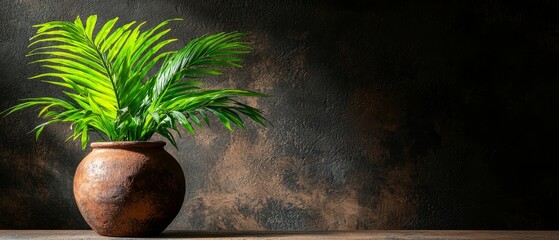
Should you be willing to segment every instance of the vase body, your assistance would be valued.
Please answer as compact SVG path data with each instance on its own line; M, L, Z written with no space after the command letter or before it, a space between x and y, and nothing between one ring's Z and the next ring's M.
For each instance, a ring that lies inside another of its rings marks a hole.
M185 188L184 174L178 162L163 148L166 142L99 142L91 144L92 152L85 157L78 166L74 178L74 195L81 214L92 229L99 234L104 236L135 237L153 236L162 232L171 222L178 213L184 200Z

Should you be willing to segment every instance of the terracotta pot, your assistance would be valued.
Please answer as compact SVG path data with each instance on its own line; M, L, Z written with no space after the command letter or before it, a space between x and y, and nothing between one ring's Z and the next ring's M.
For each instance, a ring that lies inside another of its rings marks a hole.
M178 213L184 200L185 188L184 174L178 162L168 153L164 149L165 142L99 142L91 144L93 151L83 159L77 168L74 179L74 193L77 204L82 215L91 228L100 235L109 236L133 236L137 237L158 235L167 227Z

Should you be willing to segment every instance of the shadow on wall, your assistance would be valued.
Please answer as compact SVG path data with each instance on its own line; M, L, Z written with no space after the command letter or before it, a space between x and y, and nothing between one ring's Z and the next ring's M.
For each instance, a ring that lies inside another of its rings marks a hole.
M223 7L228 11L212 10L213 1L180 4L178 8L202 21L220 23L226 28L251 28L257 52L248 61L250 76L236 83L272 94L274 99L261 101L277 124L273 130L259 131L260 137L241 147L245 132L233 137L226 152L213 168L215 172L208 175L210 186L200 191L186 207L186 220L179 219L176 226L223 229L270 228L269 222L305 222L281 229L429 228L556 228L552 215L559 210L551 204L558 199L556 188L559 179L551 172L558 164L551 162L553 145L543 132L558 132L553 123L559 116L552 111L557 105L557 50L553 27L557 20L551 9L559 9L556 4L540 1L523 4L479 1L468 3L424 3L379 1L367 6L360 1L351 1L346 4L317 2L279 4L271 6L252 0ZM239 149L253 153L231 159L228 154ZM278 173L271 179L268 173ZM250 187L254 181L259 187ZM231 227L230 222L240 223Z
M35 141L32 134L21 134L21 131L27 131L33 128L30 122L18 121L19 113L0 120L0 136L0 163L0 227L4 229L17 229L21 228L34 229L55 228L78 229L87 227L78 210L72 194L72 181L74 172L79 162L86 155L75 150L79 149L79 144L64 143L64 139L60 139L59 132L66 132L65 127L54 126L44 131L42 136L43 140ZM9 131L5 129L17 129L17 131Z

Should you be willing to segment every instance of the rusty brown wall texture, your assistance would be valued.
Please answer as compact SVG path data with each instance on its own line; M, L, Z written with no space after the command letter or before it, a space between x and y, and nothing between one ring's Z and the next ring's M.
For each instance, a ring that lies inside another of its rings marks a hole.
M187 191L182 209L170 229L242 230L405 229L559 229L559 166L558 162L559 106L559 2L539 0L513 1L487 0L457 1L354 0L336 1L304 1L132 0L124 1L78 0L0 0L0 109L6 109L22 98L58 94L59 89L26 78L41 70L24 57L33 24L54 20L72 20L77 16L96 14L104 21L119 15L122 21L147 20L149 25L176 16L186 20L172 24L174 37L182 40L175 48L199 35L236 30L249 32L254 49L242 69L233 69L221 77L205 79L207 86L214 88L244 88L265 92L273 97L248 101L263 109L275 127L261 128L254 124L231 134L217 123L195 136L184 134L178 150L166 147L179 161L186 175ZM73 200L72 179L77 163L91 150L82 151L76 142L63 142L70 130L68 125L57 125L46 129L38 142L28 131L41 122L34 111L25 111L0 120L0 228L87 228Z

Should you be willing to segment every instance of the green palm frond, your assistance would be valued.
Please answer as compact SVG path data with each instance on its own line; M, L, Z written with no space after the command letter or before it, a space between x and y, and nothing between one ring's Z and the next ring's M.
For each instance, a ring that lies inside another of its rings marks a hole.
M78 16L74 22L54 21L36 25L37 33L32 37L30 47L34 48L26 55L39 58L31 63L39 63L46 71L31 78L62 87L65 98L42 97L25 99L20 103L4 111L5 115L30 107L42 107L38 116L48 120L34 129L38 138L45 126L57 122L70 122L73 132L68 139L80 138L83 149L88 144L90 132L95 131L104 134L110 141L147 141L157 132L176 146L176 142L170 130L178 131L177 126L182 126L190 132L195 134L194 125L202 128L204 122L209 125L208 115L215 115L231 131L233 125L244 127L242 115L262 125L268 124L261 111L237 101L236 97L261 97L266 95L260 93L244 90L233 89L209 90L201 88L201 82L192 80L209 75L219 75L224 67L240 67L243 59L237 56L249 52L250 48L248 43L241 41L245 34L236 32L216 34L197 38L178 51L161 52L162 48L177 39L165 38L170 29L163 29L168 23L181 19L172 19L162 22L154 27L142 31L141 27L146 23L131 22L115 28L118 17L108 21L100 27L96 27L98 17L94 15L87 18L85 25ZM154 76L148 76L149 71L161 62L161 67Z

